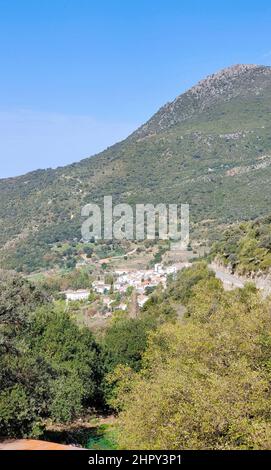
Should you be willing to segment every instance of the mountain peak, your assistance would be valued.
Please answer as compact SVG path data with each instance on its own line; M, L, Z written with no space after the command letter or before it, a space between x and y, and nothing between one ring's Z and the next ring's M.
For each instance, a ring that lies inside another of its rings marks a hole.
M215 77L226 76L230 77L242 73L247 72L247 71L261 67L261 66L254 64L234 64L234 65L224 68L213 74L211 76Z
M195 86L190 89L192 89L211 80L216 80L227 79L229 80L233 78L238 77L243 74L256 69L260 68L261 67L253 64L236 64L231 66L230 66L220 70L217 72L207 76L207 77L199 81Z
M202 88L207 87L214 86L220 82L234 82L238 79L244 80L246 75L251 76L255 72L264 73L262 72L269 71L270 73L271 67L260 66L252 64L236 64L218 71L215 73L208 76L199 82L188 91L192 93Z
M258 95L261 91L267 87L271 87L271 67L251 64L238 64L225 68L207 77L200 81L190 89L176 98L175 100L165 105L144 125L135 132L134 136L137 138L143 138L153 134L157 134L187 119L191 118L194 114L200 113L221 101L226 102L239 96Z

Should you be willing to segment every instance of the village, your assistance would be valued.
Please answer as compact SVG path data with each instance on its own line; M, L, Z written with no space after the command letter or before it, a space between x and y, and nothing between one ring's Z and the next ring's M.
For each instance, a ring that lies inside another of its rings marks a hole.
M128 270L122 270L116 269L112 275L111 282L104 276L94 281L90 289L68 290L63 292L67 303L74 301L80 301L85 302L89 300L91 292L93 292L100 296L103 304L105 308L103 313L107 316L111 315L114 310L127 310L129 299L128 292L134 292L136 301L138 307L142 308L155 288L159 286L164 290L167 285L168 276L175 277L178 271L191 264L188 262L179 262L166 267L161 263L156 263L152 269Z

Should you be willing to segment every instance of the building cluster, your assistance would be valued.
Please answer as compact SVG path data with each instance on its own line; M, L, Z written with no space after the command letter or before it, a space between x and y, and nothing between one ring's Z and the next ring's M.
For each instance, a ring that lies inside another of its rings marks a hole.
M117 271L116 273L118 276L116 281L114 285L114 290L121 293L125 293L128 287L133 287L138 294L144 294L149 289L157 287L160 283L164 287L166 286L167 276L170 274L175 274L177 270L176 266L171 266L167 268L163 268L162 264L155 264L154 269L144 270L140 270L128 272L123 272Z
M189 265L189 263L180 263L165 267L161 264L155 264L154 269L130 271L115 271L115 280L113 284L106 283L105 280L97 280L92 283L92 289L99 294L102 294L103 303L109 311L112 310L113 301L109 294L112 293L118 293L123 297L126 293L128 288L132 287L137 294L137 302L139 307L142 307L148 299L148 296L153 289L159 285L165 288L167 283L167 277L171 275L175 276L178 271ZM89 290L81 290L79 291L69 291L63 292L66 296L67 301L72 300L84 300L89 298ZM123 302L118 305L117 309L126 310L128 305L124 302Z

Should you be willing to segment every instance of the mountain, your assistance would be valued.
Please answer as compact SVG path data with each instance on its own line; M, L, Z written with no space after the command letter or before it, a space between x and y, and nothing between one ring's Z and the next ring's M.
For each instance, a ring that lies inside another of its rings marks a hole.
M161 108L150 120L125 140L92 157L62 168L35 171L19 177L0 180L0 251L1 263L5 267L27 270L50 266L52 245L56 242L80 237L80 209L85 203L99 201L103 196L111 194L114 202L142 203L189 203L193 230L208 229L208 222L215 226L241 219L251 219L269 213L271 169L271 67L252 65L235 65L208 77L189 90Z
M210 76L200 82L185 93L176 98L173 102L169 103L164 106L144 125L134 134L138 137L143 137L165 131L171 127L191 118L215 105L219 104L223 101L225 102L238 97L246 98L252 95L258 95L259 91L264 88L270 86L270 67L262 67L254 65L235 65Z

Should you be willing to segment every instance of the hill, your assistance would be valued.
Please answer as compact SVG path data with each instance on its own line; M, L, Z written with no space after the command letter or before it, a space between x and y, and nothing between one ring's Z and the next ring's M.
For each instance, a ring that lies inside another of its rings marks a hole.
M212 250L212 256L224 265L228 267L231 271L238 274L255 276L255 274L262 275L269 272L271 267L271 216L257 219L253 221L243 222L232 226L225 230L220 240L213 245Z
M99 201L105 195L112 194L114 202L141 203L189 203L193 230L202 232L208 228L210 218L214 227L241 219L253 219L269 212L271 165L271 67L251 65L236 65L208 77L161 109L146 123L125 140L92 157L62 168L39 170L19 177L0 180L0 254L2 266L27 271L53 266L52 246L59 241L70 240L80 236L80 209L85 203Z

